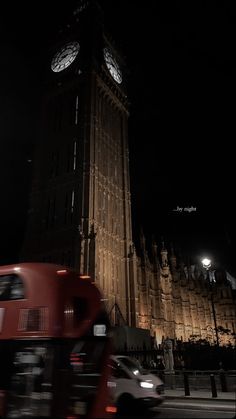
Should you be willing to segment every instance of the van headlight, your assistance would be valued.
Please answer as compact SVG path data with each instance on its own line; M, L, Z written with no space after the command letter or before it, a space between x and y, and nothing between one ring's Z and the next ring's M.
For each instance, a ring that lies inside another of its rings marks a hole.
M145 381L139 381L139 383L140 387L148 389L150 389L154 387L153 383Z

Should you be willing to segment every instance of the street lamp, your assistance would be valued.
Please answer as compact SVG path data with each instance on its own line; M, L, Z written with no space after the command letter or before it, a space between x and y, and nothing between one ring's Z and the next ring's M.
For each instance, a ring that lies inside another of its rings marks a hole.
M207 270L209 270L209 269L211 266L211 260L208 258L203 258L201 262L202 262L203 267Z
M216 338L216 342L218 348L219 346L219 340L217 326L215 308L214 304L213 291L212 282L212 278L210 277L209 270L211 266L211 261L210 259L205 257L201 261L203 268L206 269L207 275L207 280L210 287L210 293L212 309L214 323L214 327Z

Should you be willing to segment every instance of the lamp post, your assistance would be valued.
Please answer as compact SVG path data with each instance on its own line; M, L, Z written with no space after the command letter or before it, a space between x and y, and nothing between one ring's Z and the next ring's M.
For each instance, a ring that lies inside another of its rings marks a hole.
M212 282L212 278L210 278L209 270L211 266L211 260L208 258L203 258L201 262L204 269L206 269L208 283L210 287L210 293L212 309L214 324L214 328L216 339L216 343L218 348L219 346L219 339L217 327L216 316L214 303L213 292Z

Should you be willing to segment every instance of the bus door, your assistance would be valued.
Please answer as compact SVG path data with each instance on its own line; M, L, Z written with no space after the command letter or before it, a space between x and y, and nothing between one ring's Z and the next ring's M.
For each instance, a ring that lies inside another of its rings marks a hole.
M98 399L102 400L106 395L102 394L103 391L108 392L107 383L105 388L101 389L104 379L103 375L105 363L107 359L107 340L99 338L95 339L89 336L79 340L74 340L71 342L66 341L58 347L55 353L55 370L54 385L56 396L54 400L53 411L53 417L60 417L63 411L65 416L76 418L94 417L93 413L95 405Z

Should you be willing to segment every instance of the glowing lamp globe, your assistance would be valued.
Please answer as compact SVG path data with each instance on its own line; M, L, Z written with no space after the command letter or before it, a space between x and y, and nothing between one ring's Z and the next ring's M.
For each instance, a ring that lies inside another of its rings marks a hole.
M203 258L201 262L202 262L202 264L205 269L209 269L211 266L211 260L208 258Z

